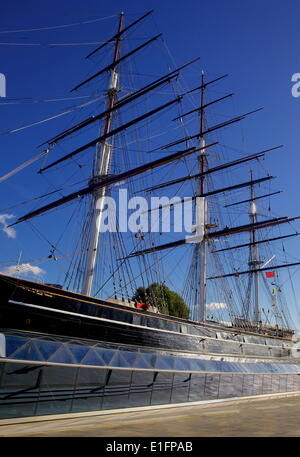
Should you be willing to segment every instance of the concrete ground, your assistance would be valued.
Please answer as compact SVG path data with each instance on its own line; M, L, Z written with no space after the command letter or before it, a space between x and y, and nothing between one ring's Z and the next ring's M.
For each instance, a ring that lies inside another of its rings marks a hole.
M72 417L47 416L23 419L24 423L18 423L12 419L0 421L0 437L174 437L178 436L183 437L300 437L300 392L291 394L269 395L239 399L169 407L157 407L101 412L77 414Z

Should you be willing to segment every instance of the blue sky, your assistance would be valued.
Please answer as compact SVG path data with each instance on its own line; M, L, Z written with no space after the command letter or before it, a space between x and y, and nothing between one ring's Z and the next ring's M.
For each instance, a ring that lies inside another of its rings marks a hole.
M27 2L12 0L1 5L0 29L0 73L5 74L7 82L7 100L18 99L47 99L60 96L70 97L69 90L102 64L101 59L87 62L82 59L94 46L70 47L50 47L45 45L53 43L100 41L111 35L111 30L115 30L118 13L124 10L127 23L153 8L154 14L151 24L153 35L161 31L177 66L197 56L201 56L201 63L197 64L196 70L204 69L209 79L229 72L226 84L219 89L219 94L234 92L236 97L233 103L234 115L262 106L264 110L244 123L238 132L248 154L283 143L284 148L266 158L266 165L271 174L277 176L275 188L284 190L284 194L276 197L274 211L280 216L300 216L299 193L299 139L300 99L291 96L292 74L300 71L298 35L299 31L300 5L298 1L260 0L226 1L222 0L198 1L125 1L106 2L97 0L43 1L28 0ZM40 151L36 146L53 134L77 120L76 115L70 117L62 123L60 119L20 133L5 135L6 131L60 112L73 105L84 100L41 103L25 102L9 105L2 98L0 109L0 132L1 176ZM26 200L47 191L46 183L31 173L37 169L32 166L4 183L0 183L0 208L4 209L20 200ZM1 257L3 261L15 259L22 250L22 258L36 258L38 252L48 256L49 246L43 248L42 242L32 237L31 228L19 226L16 239L8 238L5 233L0 232ZM3 33L8 31L56 26L86 21L113 15L110 19L83 25L43 31ZM288 242L287 250L293 253L294 261L300 258L298 238ZM1 44L6 42L39 43L45 46L12 46ZM23 212L22 207L7 212L21 216ZM89 89L81 91L80 95L89 95ZM192 83L196 82L198 77L195 72ZM299 282L300 269L294 282ZM150 61L148 66L155 65L156 61Z

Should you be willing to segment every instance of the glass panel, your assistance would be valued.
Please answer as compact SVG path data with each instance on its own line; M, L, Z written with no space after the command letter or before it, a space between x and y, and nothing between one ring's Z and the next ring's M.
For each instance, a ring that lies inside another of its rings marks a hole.
M293 389L291 390L296 391L297 389L297 375L293 374L294 375L291 375L293 379L292 386L293 384Z
M268 394L272 392L271 380L271 376L270 374L267 374L263 375L263 389L262 393L264 394Z
M2 389L5 389L5 391L12 392L31 387L35 385L37 378L37 374L43 365L35 365L31 364L15 363L5 363L4 370L2 378Z
M157 359L156 368L159 369L164 369L169 370L173 369L174 365L174 357L166 356L158 356Z
M234 374L233 377L233 382L232 380L233 385L232 394L234 397L238 397L244 395L242 394L243 388L243 379L244 375L242 374Z
M52 354L53 354L58 350L61 345L60 343L56 343L42 340L43 341L36 341L35 344L43 356L44 358L44 360L48 360Z
M35 389L31 391L31 395L25 393L21 395L21 394L11 398L5 397L0 394L0 419L20 417L35 416L35 410L36 402L38 395L38 391L39 390Z
M272 375L271 380L271 388L273 393L275 393L279 392L279 384L280 382L279 375Z
M111 373L108 383L104 390L104 396L103 400L102 409L119 408L128 407L129 399L129 393L131 381L132 372L128 370L121 370L113 369Z
M218 398L219 388L220 379L220 375L216 374L214 375L207 375L206 378L204 394L204 398L207 399L214 399Z
M0 388L0 418L30 416L34 415L36 402L38 395L38 388L41 378L42 366L38 365L23 364L17 363L1 363L2 369L3 370Z
M76 376L78 368L74 367L52 366L46 366L43 370L42 379L40 389L40 396L36 411L36 415L65 413L70 412L72 403L75 383Z
M290 373L287 377L287 391L292 391L294 390L293 385L294 384L293 375L291 374Z
M250 374L246 374L244 375L243 392L243 396L251 396L253 391L254 376Z
M253 391L252 395L261 395L262 393L262 388L263 376L261 375L254 375L253 390Z
M170 403L170 400L174 374L170 372L159 372L154 382L151 400L151 404L166 404Z
M26 349L25 347L28 340L27 338L23 338L18 336L10 335L6 340L6 357L13 357L15 352L20 351L18 352L21 356L22 352L22 347Z
M286 392L287 390L286 385L287 387L287 375L285 374L281 375L280 374L280 378L279 391L282 392Z
M210 363L208 363L208 366L206 361L194 359L190 358L189 361L189 366L188 368L193 371L200 371L201 369L205 370L206 368L209 369L210 367Z
M148 354L142 353L144 354L137 354L137 357L135 361L134 362L134 368L149 369L153 368L155 364L156 356L154 355Z
M150 405L151 396L154 376L153 372L149 371L133 371L132 375L132 379L130 392L129 405L127 405L131 407L138 406L145 406Z
M184 402L188 401L189 386L190 384L191 379L191 375L188 373L175 373L174 376L172 393L171 398L171 403Z
M189 401L196 401L203 400L204 396L204 390L206 375L204 374L199 374L193 373L191 377L190 386L189 397Z
M233 397L234 395L233 376L232 374L222 374L220 378L219 394L219 398L226 398Z
M72 412L87 411L100 410L101 408L102 401L104 389L108 373L108 370L103 369L89 368L78 368L78 373L76 381L76 389L74 392L74 397L72 407Z
M300 376L296 374L295 373L294 387L295 391L299 391L300 389Z
M177 370L189 370L190 368L190 359L178 358L176 358L174 368Z
M118 351L114 351L106 349L105 348L102 352L101 350L101 356L103 360L106 365L109 365L111 361L114 356Z
M89 351L89 347L72 344L72 346L70 343L69 348L69 349L72 353L75 359L78 364L81 362L88 352Z

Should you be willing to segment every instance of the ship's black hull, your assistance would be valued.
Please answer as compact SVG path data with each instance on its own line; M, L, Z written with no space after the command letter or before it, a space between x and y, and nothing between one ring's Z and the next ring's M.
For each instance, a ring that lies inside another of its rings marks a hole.
M53 287L32 282L0 275L1 302L0 307L0 328L24 330L78 338L87 338L93 340L146 347L205 353L243 354L250 356L289 356L289 342L259 335L250 335L246 336L235 330L231 331L227 329L197 324L186 320L147 312L61 290Z

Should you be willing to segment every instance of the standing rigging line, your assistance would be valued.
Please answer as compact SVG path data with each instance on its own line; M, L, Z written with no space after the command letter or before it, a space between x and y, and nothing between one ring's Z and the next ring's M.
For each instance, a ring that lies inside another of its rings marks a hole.
M73 23L54 26L49 26L36 28L26 29L8 30L0 31L0 34L28 32L35 31L50 30L64 28L76 26L81 25L94 23L107 19L114 17L116 17L116 15L112 15L104 17L103 17L90 20Z

